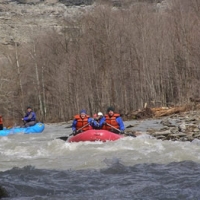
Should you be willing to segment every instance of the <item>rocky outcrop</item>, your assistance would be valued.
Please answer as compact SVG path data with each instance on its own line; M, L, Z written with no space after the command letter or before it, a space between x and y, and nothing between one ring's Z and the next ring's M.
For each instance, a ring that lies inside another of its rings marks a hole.
M110 5L119 7L123 6L127 6L139 1L129 0L92 0L0 0L0 26L1 30L0 35L0 44L7 45L13 45L16 43L28 43L31 39L32 35L37 36L43 32L48 31L52 29L62 31L63 26L67 26L63 22L70 18L80 16L84 13L91 10L95 5L95 3L110 3ZM145 2L151 3L155 1L149 0L143 0L142 3Z
M192 141L196 139L200 140L200 110L195 110L197 111L190 111L177 114L174 114L167 117L161 118L163 119L159 122L162 126L162 128L158 130L156 129L150 128L149 127L145 133L149 135L153 138L162 140L179 141ZM132 131L128 129L130 128L131 130L132 126L128 126L126 130L127 135L131 135L136 136L145 134L141 132L137 131Z
M63 31L62 30L66 25L64 22L65 20L74 16L78 16L84 13L92 8L91 3L92 5L92 0L84 1L65 1L62 3L56 0L37 1L33 0L29 0L9 1L4 0L0 2L0 26L1 30L0 35L0 43L6 45L14 45L14 43L27 43L31 40L33 36L36 37L42 33L48 32L51 30ZM84 9L80 6L75 6L80 4L87 5ZM66 5L72 5L76 7L69 7Z
M8 197L8 194L6 190L1 186L0 187L0 199L3 198Z

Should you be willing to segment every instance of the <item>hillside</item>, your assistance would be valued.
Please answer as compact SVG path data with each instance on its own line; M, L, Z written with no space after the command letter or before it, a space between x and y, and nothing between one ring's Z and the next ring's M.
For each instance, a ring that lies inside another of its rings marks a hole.
M48 30L53 28L60 31L64 25L63 21L70 18L77 17L86 12L92 10L97 3L105 3L113 5L114 7L118 6L122 6L126 7L138 2L138 1L134 0L123 1L117 0L98 1L92 0L60 0L62 1L54 0L47 0L43 1L37 0L20 0L16 1L4 0L0 0L0 25L1 29L0 36L0 43L4 45L13 45L15 41L16 43L27 42L30 40L30 35L36 35L41 33L41 30ZM140 2L146 2L151 3L156 1L148 0L139 1ZM156 5L164 5L163 2Z

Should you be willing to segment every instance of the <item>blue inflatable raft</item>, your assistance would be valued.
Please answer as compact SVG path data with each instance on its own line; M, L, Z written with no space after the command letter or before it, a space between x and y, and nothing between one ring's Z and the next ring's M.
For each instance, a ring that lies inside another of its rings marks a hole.
M20 127L15 127L8 129L4 128L3 130L0 130L0 136L7 136L13 134L21 133L28 134L41 133L44 129L45 128L44 124L39 122L40 123L37 123L33 126L28 127L24 128Z

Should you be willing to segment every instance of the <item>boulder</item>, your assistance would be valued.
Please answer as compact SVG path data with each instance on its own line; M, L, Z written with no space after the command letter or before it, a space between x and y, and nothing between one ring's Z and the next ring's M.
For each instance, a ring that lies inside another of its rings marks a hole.
M0 187L0 199L3 198L8 197L8 194L6 190L1 186Z

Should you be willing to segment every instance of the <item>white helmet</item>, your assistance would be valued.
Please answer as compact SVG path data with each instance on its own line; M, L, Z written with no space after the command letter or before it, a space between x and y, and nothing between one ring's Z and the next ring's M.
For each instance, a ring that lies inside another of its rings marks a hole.
M98 116L103 116L103 113L102 112L98 112Z

